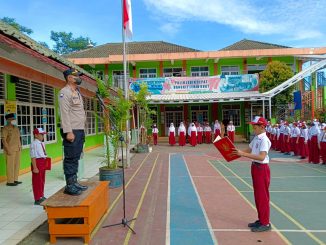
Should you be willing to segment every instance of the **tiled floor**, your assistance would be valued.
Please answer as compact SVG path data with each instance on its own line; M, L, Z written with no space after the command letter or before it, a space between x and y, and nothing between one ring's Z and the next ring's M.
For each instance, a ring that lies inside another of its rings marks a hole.
M5 182L0 183L0 244L6 245L17 244L36 228L46 221L47 218L42 206L35 206L33 198L31 173L27 173L19 177L19 180L23 182L22 184L13 187L5 185ZM63 177L62 162L61 162L52 166L52 170L47 172L46 175L45 196L50 196L56 192L64 186L65 182ZM84 163L83 175L82 177L86 179L92 177L98 173L98 169L101 165L101 157L103 154L103 148L98 148L96 149L85 153L83 160L80 161Z

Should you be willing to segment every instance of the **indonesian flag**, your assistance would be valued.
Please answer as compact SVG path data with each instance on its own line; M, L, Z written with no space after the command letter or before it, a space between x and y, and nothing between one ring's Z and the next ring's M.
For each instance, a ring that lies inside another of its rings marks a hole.
M131 0L123 0L123 25L126 36L130 39L132 38L132 17L131 4Z

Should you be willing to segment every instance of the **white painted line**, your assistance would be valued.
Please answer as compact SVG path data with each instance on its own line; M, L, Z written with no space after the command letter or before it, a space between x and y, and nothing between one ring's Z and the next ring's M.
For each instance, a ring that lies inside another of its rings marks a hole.
M271 193L325 193L326 191L322 190L323 191L268 191ZM251 193L254 191L239 191L242 193Z
M185 161L184 155L182 155L185 165L189 175L191 181L195 192L197 196L197 198L202 210L207 223L208 229L209 227L210 234L214 243L215 244L217 245L218 243L216 239L213 231L212 228L211 224L209 220L206 212L204 207L202 203L198 192L195 185L192 177L188 167L187 164L186 159Z
M170 158L171 154L169 154L168 172L168 184L167 201L167 210L166 227L166 245L170 245Z

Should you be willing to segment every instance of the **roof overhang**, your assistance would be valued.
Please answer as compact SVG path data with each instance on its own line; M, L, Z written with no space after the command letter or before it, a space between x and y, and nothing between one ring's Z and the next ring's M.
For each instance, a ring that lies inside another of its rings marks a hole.
M182 94L160 95L152 95L148 97L149 104L178 104L199 103L203 103L226 102L231 102L248 101L257 102L255 101L269 100L270 97L261 93L257 91L252 91L248 92L244 92L222 93L212 93L190 94Z
M196 52L169 53L145 54L128 54L126 59L130 62L147 61L161 61L180 60L203 59L208 59L235 58L262 57L290 56L313 55L321 55L326 54L326 47L321 47L317 48L290 48L268 49L244 50L218 51L208 51L204 52L200 51ZM108 55L108 57L94 58L66 58L69 60L78 65L88 64L89 65L96 64L123 63L123 54L120 55Z

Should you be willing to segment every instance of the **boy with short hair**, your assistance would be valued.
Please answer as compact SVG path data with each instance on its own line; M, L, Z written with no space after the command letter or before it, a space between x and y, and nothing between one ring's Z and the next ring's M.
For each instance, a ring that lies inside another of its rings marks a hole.
M44 135L47 133L41 128L35 128L33 132L34 136L34 140L31 144L30 149L30 153L32 164L31 168L32 170L32 185L33 189L34 199L35 200L34 205L39 205L46 199L44 196L45 174L46 169L46 165L45 160L47 157L45 149L45 146L43 142L44 138Z
M232 150L234 154L252 159L251 171L254 193L256 207L258 214L258 220L252 223L247 224L249 228L250 226L252 232L260 232L267 231L271 230L270 219L270 203L269 205L270 198L269 191L270 181L270 177L269 158L268 153L271 147L271 143L266 134L265 128L267 125L267 121L262 117L256 117L253 121L248 123L253 125L253 130L256 135L250 144L248 149L242 151L237 149Z

